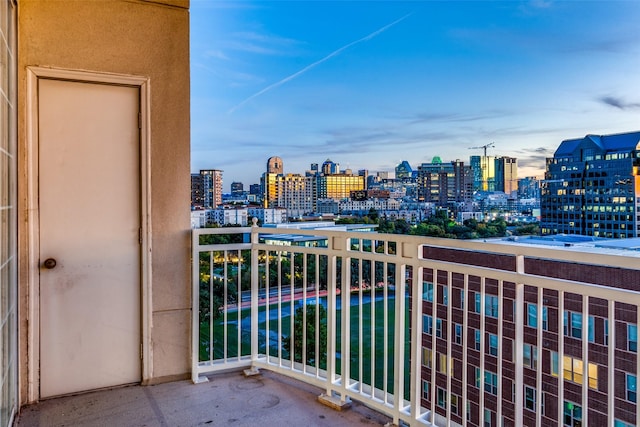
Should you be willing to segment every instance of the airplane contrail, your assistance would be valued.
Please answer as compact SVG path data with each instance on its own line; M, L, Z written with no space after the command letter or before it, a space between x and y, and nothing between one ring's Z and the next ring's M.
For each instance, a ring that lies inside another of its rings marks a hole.
M292 80L319 65L323 63L347 49L359 43L370 40L383 32L407 18L412 13L410 13L386 25L364 37L350 43L337 49L321 59L284 78L277 82L270 85L250 96L229 110L228 113L231 114L253 99Z

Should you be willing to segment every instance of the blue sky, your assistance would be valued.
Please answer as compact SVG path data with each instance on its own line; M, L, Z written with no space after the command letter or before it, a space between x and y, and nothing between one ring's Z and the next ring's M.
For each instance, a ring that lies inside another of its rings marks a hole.
M581 137L587 134L608 134L640 130L640 7L639 1L334 1L235 1L191 0L191 85L192 171L211 168L223 170L225 192L233 181L257 184L270 156L282 157L286 173L304 173L311 163L321 163L329 158L344 168L390 171L404 159L415 167L438 156L447 161L483 154L481 149L469 149L491 143L488 155L518 157L520 177L542 175L545 157L551 157L562 140Z

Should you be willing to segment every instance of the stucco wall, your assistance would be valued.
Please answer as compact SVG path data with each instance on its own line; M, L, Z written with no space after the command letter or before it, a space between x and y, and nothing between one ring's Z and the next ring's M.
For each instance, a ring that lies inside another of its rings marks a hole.
M151 100L151 156L152 288L152 365L149 370L153 382L187 376L190 369L190 268L189 241L190 137L189 76L189 0L126 1L18 0L18 98L19 188L20 239L19 243L20 303L20 362L21 396L24 404L29 349L26 340L28 316L26 276L29 270L28 260L26 212L27 188L26 125L26 66L36 66L118 73L149 77Z

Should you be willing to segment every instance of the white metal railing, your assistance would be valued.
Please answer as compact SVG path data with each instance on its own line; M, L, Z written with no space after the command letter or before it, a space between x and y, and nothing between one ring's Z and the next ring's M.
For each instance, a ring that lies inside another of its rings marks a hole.
M343 403L353 398L393 418L395 425L479 425L487 410L491 417L521 426L525 415L533 417L537 426L544 425L542 372L551 370L542 352L547 346L542 310L548 305L542 291L557 293L557 343L558 364L555 376L561 379L565 373L563 322L564 300L569 294L582 297L583 332L589 328L589 302L599 298L608 302L608 319L614 319L616 304L622 302L636 308L636 325L640 323L640 296L637 292L558 279L524 272L525 258L617 267L637 271L640 259L636 252L625 256L503 244L371 233L263 228L255 227L202 229L192 230L193 266L193 382L203 381L205 375L232 368L268 369L315 385L325 390L325 395ZM523 395L524 371L525 287L537 290L537 328L534 345L537 364L535 410L528 414ZM484 336L492 320L487 320L487 298L497 298L497 318L502 319L508 298L513 299L514 338L508 338L501 320L498 324L497 368L486 368L488 345ZM425 259L422 254L425 247L512 257L514 269L494 269L451 260ZM480 422L465 413L469 390L477 381L469 378L467 366L472 357L471 338L467 332L473 315L480 318L479 399L474 405ZM460 290L462 342L457 342L453 289ZM483 392L483 379L496 369L499 378L494 399ZM315 246L286 245L268 239L268 235L292 235L310 237L295 240ZM503 389L502 364L514 362L513 390ZM615 390L615 362L601 368L607 390ZM609 347L606 358L615 361L615 322L608 322ZM441 336L426 334L423 328L424 313L441 327ZM558 381L556 420L563 419L564 381ZM613 427L616 404L610 392L606 424ZM583 407L588 408L589 377L583 377ZM505 338L513 341L513 358L502 355ZM588 339L582 339L582 358L585 368L589 363ZM453 382L463 384L460 395L451 397ZM445 368L437 372L437 357L447 361ZM439 398L437 387L447 392L444 404ZM582 424L588 425L588 410L582 411ZM497 294L487 291L491 283L497 283ZM640 273L629 276L640 286ZM636 352L635 367L640 366L640 353ZM640 411L636 411L635 425L640 425ZM428 284L433 294L423 297ZM431 360L423 360L427 350ZM474 295L480 307L474 308ZM505 296L513 289L513 298ZM453 285L457 277L461 284Z

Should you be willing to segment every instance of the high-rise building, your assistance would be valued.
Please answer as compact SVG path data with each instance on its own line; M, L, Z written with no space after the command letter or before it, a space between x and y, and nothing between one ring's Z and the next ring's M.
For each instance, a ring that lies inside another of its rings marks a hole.
M284 170L283 167L283 162L281 158L276 156L272 157L270 157L267 162L267 173L274 174L282 174Z
M231 187L231 195L236 197L244 195L243 194L244 190L243 183L241 182L232 182Z
M497 157L495 160L495 191L501 191L509 195L517 191L518 187L518 172L517 159L512 157Z
M442 163L441 160L434 158L434 162L421 164L418 168L417 188L418 200L422 202L430 202L435 204L440 207L447 207L460 203L470 202L472 198L471 168L458 160L447 163Z
M207 209L214 209L222 204L222 186L223 182L222 177L222 170L212 169L207 170L200 170L200 175L202 176L203 194L203 207Z
M518 199L540 199L540 180L535 177L526 177L518 180Z
M261 193L261 188L260 184L251 184L249 187L249 194L254 195L260 195Z
M496 191L495 184L495 156L486 156L470 156L470 165L473 172L473 191Z
M613 238L640 237L640 132L632 132L612 135L588 135L583 138L562 141L552 158L547 159L545 179L542 183L541 196L541 234L556 234L561 233Z
M298 174L287 174L283 175L278 175L276 179L276 198L274 207L287 209L287 217L296 217L310 213L314 211L316 199L315 188L316 178L311 176L305 176Z
M365 190L365 177L362 176L344 173L338 173L336 174L322 174L317 177L317 197L321 199L342 199L349 198L352 191Z
M327 159L322 165L322 167L320 172L327 175L332 174L338 174L340 173L340 169L339 164L333 162L329 159Z
M396 166L395 171L396 179L410 179L412 176L413 171L412 168L408 162L409 161L404 160L400 164Z
M191 208L204 208L204 191L203 178L201 174L197 173L195 174L191 174Z

